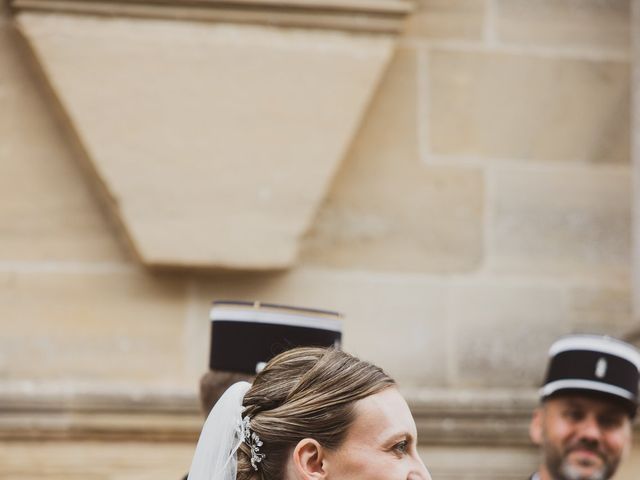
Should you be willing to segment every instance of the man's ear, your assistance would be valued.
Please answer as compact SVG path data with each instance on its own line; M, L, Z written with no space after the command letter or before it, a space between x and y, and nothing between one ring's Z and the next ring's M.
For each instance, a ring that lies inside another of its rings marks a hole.
M324 465L325 459L324 457L325 453L323 447L315 440L310 438L306 438L298 442L293 452L293 461L294 467L299 478L306 480L322 480L326 478L326 470Z
M543 440L543 424L544 412L542 407L539 407L534 410L531 421L529 427L529 436L533 443L537 445L541 445Z

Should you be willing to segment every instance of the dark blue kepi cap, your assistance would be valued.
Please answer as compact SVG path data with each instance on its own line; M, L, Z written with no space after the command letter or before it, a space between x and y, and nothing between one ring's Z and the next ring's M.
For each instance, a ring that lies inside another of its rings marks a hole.
M280 353L295 347L311 346L340 348L342 336L341 316L338 312L256 302L232 301L214 301L210 312L211 328L210 369L242 373L253 375L259 372L269 360Z
M633 346L625 342L607 336L576 334L562 337L552 344L549 351L549 363L544 383L539 393L542 400L554 395L566 392L581 392L602 395L622 403L633 417L637 411L640 374L640 352Z

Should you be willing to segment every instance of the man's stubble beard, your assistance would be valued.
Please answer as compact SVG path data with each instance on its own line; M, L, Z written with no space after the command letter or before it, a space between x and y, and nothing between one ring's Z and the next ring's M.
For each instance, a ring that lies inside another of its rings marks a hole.
M596 447L588 445L584 441L580 441L570 447L564 452L560 451L545 438L543 447L546 466L553 480L607 480L611 478L618 467L619 461L612 461L599 451ZM602 466L590 475L585 475L581 474L579 469L569 463L568 455L577 447L585 448L590 450L597 454L602 460Z

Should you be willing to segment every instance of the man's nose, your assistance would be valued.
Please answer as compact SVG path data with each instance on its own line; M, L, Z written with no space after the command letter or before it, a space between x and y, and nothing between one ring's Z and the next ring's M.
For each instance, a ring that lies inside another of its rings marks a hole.
M579 430L579 435L581 439L590 441L591 442L599 442L602 432L599 424L597 420L594 416L589 415L580 423Z

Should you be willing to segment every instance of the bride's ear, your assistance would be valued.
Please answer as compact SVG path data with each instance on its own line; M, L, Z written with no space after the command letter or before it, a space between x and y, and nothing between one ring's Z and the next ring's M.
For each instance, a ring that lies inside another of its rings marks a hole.
M325 453L323 448L316 440L309 438L305 438L299 442L294 449L293 454L293 466L296 472L296 477L305 480L323 480L326 478L325 457Z

